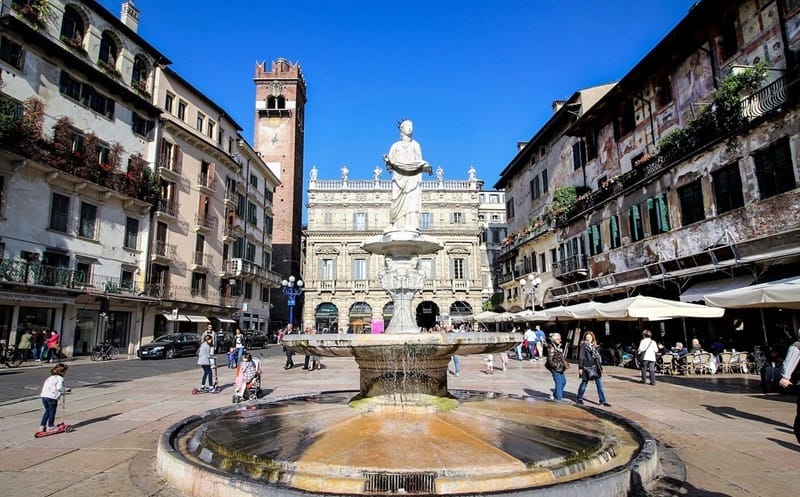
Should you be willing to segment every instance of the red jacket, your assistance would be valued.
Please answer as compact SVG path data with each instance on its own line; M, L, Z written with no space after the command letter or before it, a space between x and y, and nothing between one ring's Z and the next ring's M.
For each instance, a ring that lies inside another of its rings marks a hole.
M46 348L51 349L56 348L58 347L59 339L59 335L56 333L52 333L46 338L45 343Z

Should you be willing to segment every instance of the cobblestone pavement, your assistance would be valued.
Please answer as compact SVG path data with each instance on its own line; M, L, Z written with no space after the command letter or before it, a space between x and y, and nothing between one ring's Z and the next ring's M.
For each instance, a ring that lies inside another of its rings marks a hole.
M42 410L39 398L18 399L0 404L0 492L4 497L67 496L136 496L181 497L153 473L157 440L162 431L184 417L231 403L233 372L220 367L220 381L227 388L217 395L191 395L191 389L199 383L200 370L74 389L59 410L76 429L72 432L34 440ZM656 386L640 384L637 370L608 367L604 378L610 410L634 420L652 433L664 445L673 449L686 465L688 480L680 494L692 496L748 496L781 497L800 494L800 451L791 429L795 408L794 396L760 394L756 376L728 375L677 377L660 377ZM553 381L541 362L511 360L506 371L496 368L493 375L484 374L482 357L462 357L462 371L459 377L450 376L449 388L488 390L506 393L548 396ZM359 370L351 358L324 358L321 371L283 370L282 356L266 359L263 384L274 396L330 390L357 390ZM578 382L575 366L568 373L567 397L573 401ZM590 384L585 403L597 406L594 386Z

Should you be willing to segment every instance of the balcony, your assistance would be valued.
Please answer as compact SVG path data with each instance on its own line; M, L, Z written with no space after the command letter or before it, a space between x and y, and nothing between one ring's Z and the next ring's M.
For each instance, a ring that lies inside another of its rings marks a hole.
M586 257L583 255L575 255L559 261L554 265L553 272L553 276L558 279L563 281L567 280L572 281L585 279L589 274Z
M194 231L201 231L208 232L216 229L217 223L217 217L208 215L205 216L198 214L195 216Z
M180 162L175 161L168 158L163 158L158 161L158 171L160 176L165 179L173 182L177 181L180 177L182 168Z
M144 287L131 280L124 280L114 277L99 275L92 275L87 283L87 288L91 288L98 292L112 294L139 295L144 293Z
M318 293L327 292L336 292L336 280L324 280L322 281L318 281L316 286Z
M154 284L152 283L146 285L144 289L144 293L146 296L158 298L173 298L173 290L170 284L164 283L158 283Z
M10 282L28 285L35 285L66 288L83 289L86 283L86 275L84 271L73 270L65 267L50 266L37 263L7 259L1 259L0 264L0 282Z
M213 255L199 251L194 253L191 266L191 271L208 271L212 267L213 263Z
M252 262L239 258L235 258L227 261L227 273L233 276L251 280L256 280L260 282L268 282L274 280L274 276L275 274Z
M175 258L177 245L169 244L163 241L157 240L153 244L151 254L151 261L167 264L171 263Z
M198 190L205 193L209 194L213 193L215 188L214 181L214 176L210 174L206 173L199 173L197 178L197 182Z
M350 282L351 293L361 292L368 293L370 288L369 287L369 280L355 280Z
M224 204L227 209L236 209L238 201L238 195L235 189L228 189L225 191Z
M221 241L224 243L230 243L234 242L239 233L237 229L233 227L227 226L223 230L221 234Z
M159 199L155 206L156 217L161 220L170 221L176 221L178 217L177 203L170 199Z

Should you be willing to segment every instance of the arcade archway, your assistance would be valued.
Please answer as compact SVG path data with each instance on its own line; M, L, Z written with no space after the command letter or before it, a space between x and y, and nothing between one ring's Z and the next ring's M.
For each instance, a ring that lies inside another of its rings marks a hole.
M331 303L322 303L317 306L315 313L315 328L318 333L335 333L336 326L339 312L337 306Z
M416 313L416 325L424 329L433 328L437 325L437 318L440 313L438 305L431 301L423 301L417 306Z

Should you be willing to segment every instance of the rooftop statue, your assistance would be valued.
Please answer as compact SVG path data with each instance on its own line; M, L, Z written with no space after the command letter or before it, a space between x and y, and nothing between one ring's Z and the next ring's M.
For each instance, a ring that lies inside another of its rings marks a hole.
M392 199L389 218L390 224L383 232L402 231L418 231L422 196L422 172L432 173L432 169L429 163L423 160L420 145L412 139L413 123L409 120L403 120L399 124L400 135L401 139L393 144L388 153L383 157L388 170L392 171Z

